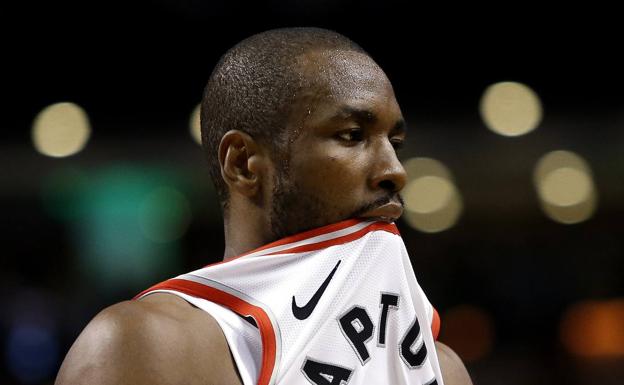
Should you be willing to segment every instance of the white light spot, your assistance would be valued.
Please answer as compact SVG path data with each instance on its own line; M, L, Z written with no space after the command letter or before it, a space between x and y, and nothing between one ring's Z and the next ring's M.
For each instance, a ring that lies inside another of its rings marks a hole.
M559 206L571 206L579 204L588 199L592 189L592 183L590 177L585 173L573 168L567 167L562 167L551 172L547 175L539 186L540 194L545 201L551 204Z
M569 224L581 222L589 218L595 210L597 198L591 171L586 161L576 154L569 151L552 151L541 158L536 165L534 173L534 183L542 208L547 216L560 223Z
M424 176L411 181L406 187L404 191L406 209L417 213L426 214L436 212L447 206L453 195L454 188L451 182L446 179L435 176Z
M405 211L403 218L411 227L424 232L433 233L445 230L453 226L457 221L462 211L461 197L453 182L451 174L447 167L442 163L434 159L428 158L412 158L403 163L408 176L408 183L402 194L405 201Z
M515 82L500 82L490 86L485 90L480 103L480 111L483 121L490 130L499 134L510 137L523 135L535 129L541 121L543 112L541 103L537 94L530 88L523 84Z
M32 138L35 148L42 154L53 157L65 157L75 154L84 148L90 136L91 130L87 114L81 107L73 103L64 102L51 105L42 110L36 117L33 123L32 130Z

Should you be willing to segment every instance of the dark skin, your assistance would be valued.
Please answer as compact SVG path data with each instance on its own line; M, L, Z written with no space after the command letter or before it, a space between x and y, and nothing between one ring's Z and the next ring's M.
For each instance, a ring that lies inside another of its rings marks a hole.
M286 158L274 154L259 141L240 131L229 131L222 139L219 150L222 175L229 188L229 206L225 218L225 259L247 252L284 236L353 217L366 217L393 222L401 215L402 207L398 194L406 182L406 174L396 155L396 150L406 138L403 118L391 85L384 73L369 57L358 53L314 51L300 57L302 74L315 81L296 99L288 127L292 135ZM69 351L56 380L56 385L75 384L107 385L112 384L241 384L225 338L215 320L208 314L172 294L156 293L137 301L126 301L105 309L90 322ZM463 363L450 348L436 341L436 349L446 385L472 385Z

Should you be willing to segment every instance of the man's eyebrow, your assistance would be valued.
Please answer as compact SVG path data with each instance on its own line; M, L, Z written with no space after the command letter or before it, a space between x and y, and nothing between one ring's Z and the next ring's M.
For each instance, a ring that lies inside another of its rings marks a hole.
M402 118L400 118L395 124L391 131L392 134L403 134L407 132L407 125L404 119Z
M334 118L346 119L351 118L355 118L355 119L369 123L373 123L377 120L377 116L371 111L366 109L362 109L348 106L344 106L334 116Z
M377 116L372 111L365 109L361 109L348 106L343 107L336 113L332 119L346 119L351 118L368 123L375 123L377 120ZM395 124L390 133L405 133L407 130L407 126L405 120L401 117Z

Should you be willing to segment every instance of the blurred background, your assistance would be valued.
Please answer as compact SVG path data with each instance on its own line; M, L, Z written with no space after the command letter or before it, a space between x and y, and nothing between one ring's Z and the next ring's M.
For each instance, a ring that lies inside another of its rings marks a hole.
M26 1L3 6L3 99L0 188L2 253L0 279L0 384L51 384L70 345L92 317L105 307L131 297L154 283L221 259L223 248L222 220L198 140L197 108L204 86L220 55L243 38L266 29L290 26L319 26L342 32L365 48L389 75L409 126L408 144L400 153L411 180L404 191L407 212L398 224L410 252L417 277L442 317L441 339L459 353L477 384L624 384L624 111L621 21L608 9L568 7L548 14L543 6L519 3L486 8L421 5L365 0L229 1L171 0L120 2L61 0L44 4Z

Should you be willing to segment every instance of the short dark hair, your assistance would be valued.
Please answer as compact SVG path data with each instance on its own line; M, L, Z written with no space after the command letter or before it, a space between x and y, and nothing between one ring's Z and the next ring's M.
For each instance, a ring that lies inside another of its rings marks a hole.
M291 107L305 81L297 64L297 58L306 52L319 49L360 52L366 54L360 46L337 32L318 28L284 28L266 31L246 38L230 49L222 56L211 74L204 92L201 108L201 121L202 143L209 165L209 171L221 203L225 209L229 197L226 183L222 178L218 156L218 150L221 139L227 131L235 129L243 131L270 148L273 154L277 154L284 149L288 139L288 134L285 129L291 111Z

